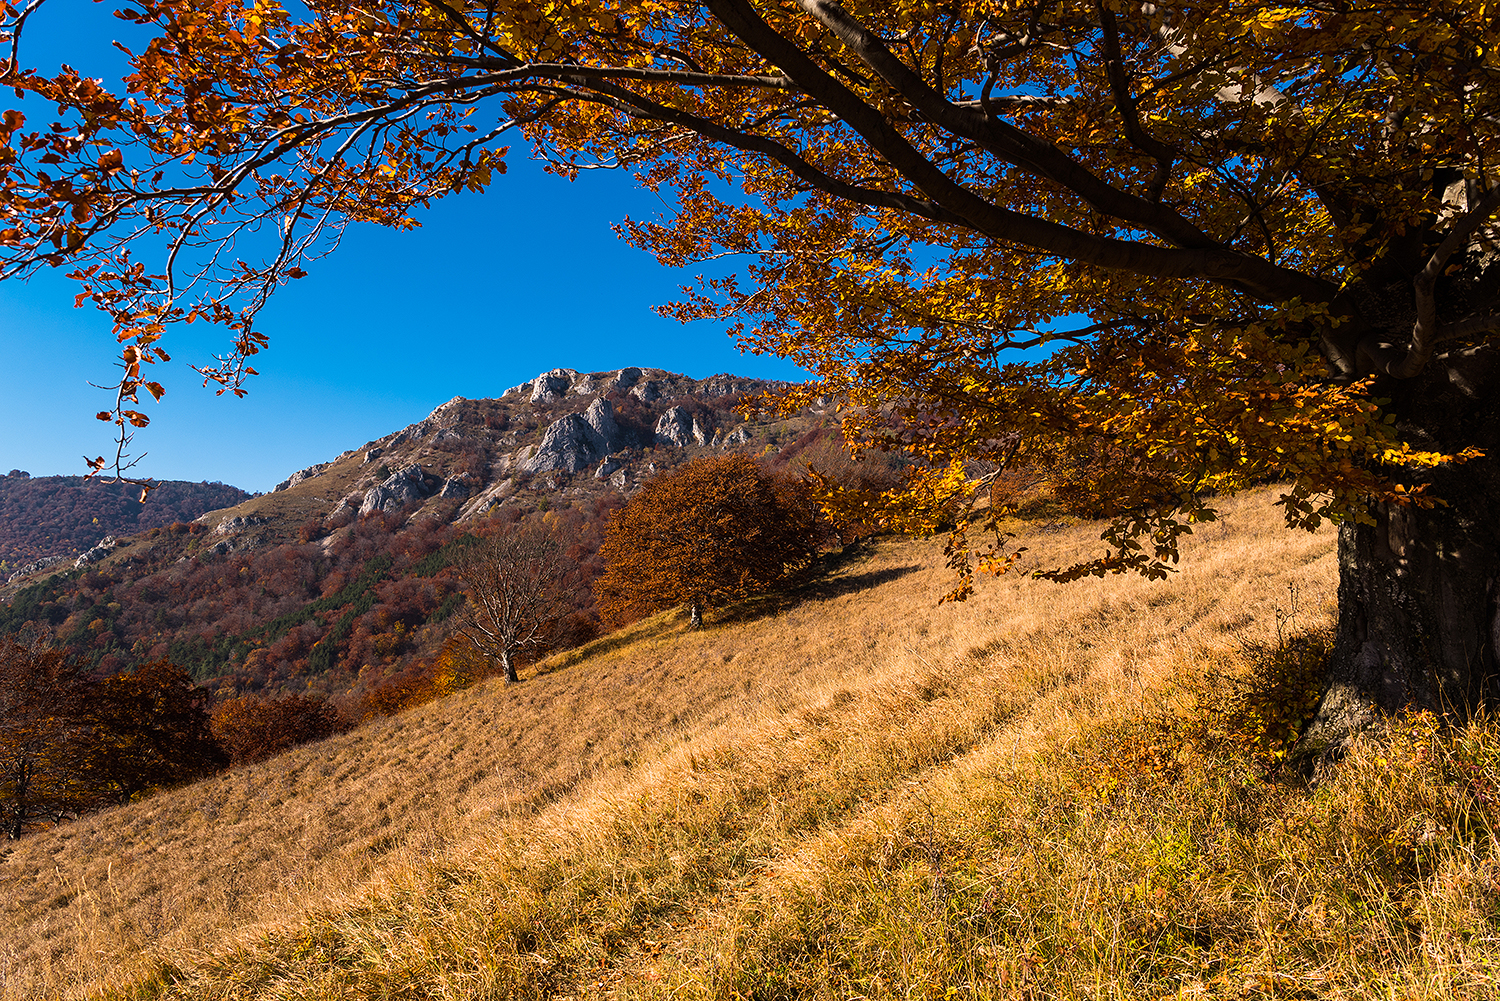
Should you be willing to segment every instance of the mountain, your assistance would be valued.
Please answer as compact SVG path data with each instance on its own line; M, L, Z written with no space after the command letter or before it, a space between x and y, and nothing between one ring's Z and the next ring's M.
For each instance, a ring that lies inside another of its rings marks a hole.
M240 503L252 496L243 490L217 482L162 481L151 493L147 504L138 503L139 489L127 484L112 484L77 476L34 477L18 469L0 478L0 582L24 566L40 559L74 555L95 545L101 537L127 535L180 522L190 522L206 512Z
M742 450L782 467L813 461L829 471L851 473L833 413L816 406L789 419L747 420L734 410L745 398L777 388L771 383L725 375L699 380L657 369L629 368L609 373L553 369L492 399L450 399L423 420L290 475L272 491L196 517L99 542L70 562L19 576L0 591L0 634L39 626L101 674L167 656L219 694L298 692L332 698L356 718L430 680L435 658L452 632L449 616L464 600L446 568L460 538L488 519L543 518L564 537L587 575L598 573L597 551L606 519L643 481L700 455ZM595 636L600 628L590 594L582 591L564 619L564 641L571 646ZM893 462L877 456L857 469L875 480L893 475Z

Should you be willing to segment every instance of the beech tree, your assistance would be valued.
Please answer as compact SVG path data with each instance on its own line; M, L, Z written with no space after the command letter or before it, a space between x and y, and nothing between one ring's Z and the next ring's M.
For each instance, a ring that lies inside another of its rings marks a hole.
M89 807L109 802L124 803L148 791L183 783L211 774L224 764L224 756L211 733L208 707L210 692L197 686L188 672L166 659L140 664L127 672L82 684L77 693L77 713L80 732L72 765L85 789Z
M1214 513L1208 498L1276 477L1292 482L1281 501L1290 526L1340 523L1340 618L1330 686L1308 746L1333 742L1380 707L1466 708L1496 699L1500 520L1497 515L1494 220L1500 32L1482 0L1235 5L1187 0L999 0L946 4L818 0L388 0L282 8L271 0L148 0L119 15L159 30L116 88L66 69L50 79L25 71L24 22L41 0L7 14L17 50L3 82L57 106L56 125L28 127L18 110L4 114L2 274L71 265L90 299L113 315L122 349L114 458L95 467L126 468L138 393L163 391L147 374L170 324L201 317L230 327L231 347L201 371L236 393L265 340L255 310L350 220L409 227L414 207L451 191L489 187L518 135L557 171L620 165L678 201L670 217L624 221L625 236L671 265L741 254L742 273L705 281L669 311L683 319L717 317L753 349L781 353L819 376L788 403L831 392L849 404L846 429L860 444L908 449L924 462L887 504L893 526L932 527L934 512L1008 465L1043 462L1072 441L1100 462L1091 486L1112 523L1097 558L1049 574L1170 573L1180 538ZM961 531L952 545L961 598L975 569L1003 569L1014 555L999 538L981 548ZM131 249L141 235L171 244L164 263L148 267ZM263 259L245 250L258 232L269 246Z
M687 604L692 628L700 627L704 610L794 581L809 566L817 552L816 525L811 507L790 502L785 488L748 456L736 455L697 458L680 469L651 479L610 519L600 551L605 569L593 587L604 618L621 623L649 613Z
M497 662L508 683L519 682L514 658L524 651L541 651L552 645L559 620L573 608L573 594L580 586L577 564L569 558L561 542L543 526L534 523L512 528L476 541L455 563L455 572L467 594L467 605L459 629L477 651L493 664Z
M6 837L17 839L37 820L56 820L76 810L80 797L71 755L78 742L76 678L63 652L34 638L0 637L0 824Z

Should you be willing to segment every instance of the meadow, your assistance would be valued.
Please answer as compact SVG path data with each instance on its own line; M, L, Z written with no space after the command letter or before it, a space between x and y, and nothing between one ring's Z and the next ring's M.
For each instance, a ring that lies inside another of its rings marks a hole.
M218 999L533 998L1482 998L1500 995L1500 865L1493 825L1500 786L1500 729L1486 719L1447 728L1428 716L1391 720L1359 739L1344 759L1306 776L1284 762L1333 621L1338 562L1334 532L1288 533L1264 489L1224 502L1222 521L1199 526L1170 580L1091 579L1060 587L1023 574L1099 548L1097 523L1018 522L1023 571L983 584L967 604L935 605L950 583L938 540L885 540L841 559L832 573L794 597L730 607L688 632L685 612L663 614L538 664L517 687L489 682L330 740L19 840L0 855L0 996Z

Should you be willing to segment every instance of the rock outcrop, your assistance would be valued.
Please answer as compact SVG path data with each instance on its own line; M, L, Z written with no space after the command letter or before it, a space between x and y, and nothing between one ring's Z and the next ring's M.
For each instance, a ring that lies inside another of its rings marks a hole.
M27 563L19 567L7 577L7 583L11 582L64 562L72 558L68 556L58 555L43 558Z
M729 431L720 442L721 447L726 448L748 443L752 437L746 425L742 424Z
M467 498L472 491L472 477L467 472L446 478L439 492L439 496L443 498L459 500Z
M307 479L317 475L327 469L331 463L324 461L293 473L285 480L279 483L273 488L273 492L285 490L302 482Z
M655 430L656 443L669 444L679 447L684 447L690 443L701 445L707 444L708 436L696 417L691 416L683 407L675 406L668 409L658 421Z
M517 461L517 468L523 472L536 473L551 471L574 473L582 471L602 459L620 446L621 432L613 417L613 406L607 399L598 398L581 414L571 414L555 422L546 429L539 444Z
M264 524L269 520L267 517L252 516L238 516L226 519L220 522L213 530L214 534L224 535L237 534L253 527Z
M90 549L78 556L74 566L80 568L103 559L115 550L117 539L113 536L106 536Z
M435 477L425 473L419 465L411 464L394 473L384 481L366 492L358 513L364 515L378 510L387 513L396 513L408 504L426 499L438 490L440 481Z

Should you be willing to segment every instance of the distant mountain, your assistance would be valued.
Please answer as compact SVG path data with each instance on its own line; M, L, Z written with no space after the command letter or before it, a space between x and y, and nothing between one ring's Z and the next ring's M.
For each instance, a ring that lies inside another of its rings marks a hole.
M0 581L0 634L41 625L88 665L107 674L163 656L221 693L298 692L333 698L355 715L431 681L463 596L447 567L465 537L484 526L539 518L562 537L588 576L601 570L596 554L606 520L646 480L701 455L744 452L797 475L811 462L830 474L879 483L892 479L894 458L877 453L854 468L844 452L836 414L821 404L787 418L748 419L735 410L743 399L777 388L773 383L724 375L698 380L656 369L630 368L600 374L553 369L492 399L452 399L426 419L290 475L272 491L202 515L190 523L150 529L85 551L77 558ZM567 643L584 642L599 631L592 595L584 588L564 618ZM95 531L79 544L83 549L107 532Z
M179 522L190 522L208 511L238 504L253 496L242 489L216 482L163 481L150 495L148 503L138 503L139 488L124 484L109 484L76 476L33 477L24 471L14 470L0 480L0 582L16 567L44 557L74 554L90 549L104 537L128 535Z

